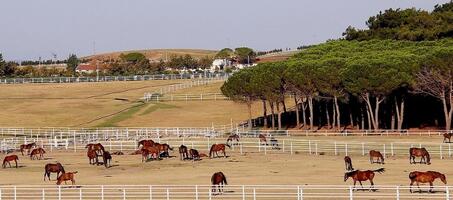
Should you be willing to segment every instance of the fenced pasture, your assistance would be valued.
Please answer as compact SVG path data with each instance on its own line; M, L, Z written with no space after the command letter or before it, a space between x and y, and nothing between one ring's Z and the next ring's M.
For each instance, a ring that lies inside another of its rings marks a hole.
M452 198L452 186L440 186L434 187L435 193L409 193L409 187L405 186L384 185L375 187L376 192L360 191L355 191L352 187L335 185L226 185L224 193L213 192L211 186L207 185L80 185L72 187L65 186L27 185L19 186L4 186L0 187L0 199L53 199L57 200L66 199L124 199L144 199L155 200L186 199L202 200L221 199L263 200L271 200L275 199L290 200L317 199L394 199L398 200L403 199L444 199L448 200ZM427 191L428 187L420 188Z

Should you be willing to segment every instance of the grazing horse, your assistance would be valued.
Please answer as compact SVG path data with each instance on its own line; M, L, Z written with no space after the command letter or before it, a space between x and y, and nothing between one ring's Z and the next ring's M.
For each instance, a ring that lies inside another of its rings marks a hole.
M356 182L358 181L363 189L362 181L364 181L369 180L371 184L370 188L370 192L374 186L374 184L373 179L375 175L375 172L381 173L385 172L385 168L381 168L376 170L371 170L363 171L357 170L349 172L346 172L344 175L344 181L346 182L350 176L352 178L354 182L354 187L353 187L355 190Z
M260 144L269 145L267 144L267 140L265 136L266 135L260 134L259 135Z
M186 146L182 145L179 147L180 159L183 160L184 160L189 158L188 152L188 148Z
M190 157L194 160L192 161L200 160L200 156L199 152L195 149L190 149Z
M27 156L30 152L30 150L37 146L35 142L27 144L24 144L20 145L20 150L22 154L23 156L24 154L24 150L27 150Z
M443 183L446 184L447 184L446 178L444 174L434 171L421 172L417 171L414 171L409 174L409 179L411 180L410 187L410 191L412 194L412 186L414 182L416 182L420 192L421 194L421 190L419 186L419 183L425 183L429 182L430 186L429 192L432 192L433 187L433 183L436 178L440 178Z
M384 162L384 158L382 154L378 151L374 150L370 150L369 152L370 162L372 164L374 163L385 164ZM375 162L374 158L377 158Z
M61 173L65 173L64 167L60 164L62 163L58 163L54 164L50 163L45 165L44 182L47 175L49 182L50 180L50 174L53 173L57 173L57 179L61 171Z
M105 151L105 150L102 144L100 143L95 143L97 144L89 143L91 144L87 144L85 148L89 149L87 150L93 149L91 150L95 150L96 154L100 156L102 156L104 151Z
M410 156L409 155L410 164L416 164L415 157L421 157L420 162L420 164L424 163L425 164L430 165L430 155L428 151L424 148L417 148L413 147L409 149L409 152Z
M228 185L226 177L222 172L217 172L213 174L211 178L212 188L212 192L216 193L216 190L217 188L220 194L223 190L223 185Z
M98 157L96 151L93 149L88 149L87 154L88 159L89 157L89 164L98 164L99 160L98 162Z
M148 160L151 155L151 157L152 159L154 155L154 159L158 159L160 156L160 152L158 148L156 147L142 147L141 152L142 150L142 163L144 158L145 159Z
M172 150L173 152L173 148L172 148L167 144L154 143L153 147L156 147L159 151L159 153L163 153L165 157L170 157L169 152L169 150Z
M108 151L104 151L103 154L103 162L105 167L107 168L111 167L112 156L111 155Z
M354 169L352 165L352 160L349 156L345 156L344 159L346 171L353 171Z
M238 134L232 134L234 135L230 135L227 140L226 143L230 145L237 145L239 142L239 138L240 138ZM236 142L233 142L234 141Z
M453 133L444 133L443 136L444 137L443 140L444 143L447 143L446 141L448 138L448 142L449 144L451 141L450 142L451 138L451 135L452 137Z
M30 154L30 159L33 160L36 158L36 159L40 160L44 158L43 154L44 155L46 153L44 149L42 148L35 148L37 149L33 149ZM39 158L38 156L39 154Z
M19 160L18 156L16 155L8 155L10 156L6 156L3 161L3 168L6 168L6 164L10 164L9 165L11 169L11 166L10 161L15 161L16 167L17 169L18 167L17 160Z
M138 142L137 147L138 149L140 146L141 145L144 147L148 147L153 146L155 142L152 140L142 140Z
M209 157L212 158L213 158L215 152L217 158L218 156L218 152L221 151L223 152L225 159L226 157L225 146L229 146L227 147L231 148L231 146L227 144L213 144L210 149Z
M79 172L76 171L74 172L62 173L57 179L57 183L55 184L59 185L64 181L66 185L66 181L71 180L73 186L75 183L74 175Z

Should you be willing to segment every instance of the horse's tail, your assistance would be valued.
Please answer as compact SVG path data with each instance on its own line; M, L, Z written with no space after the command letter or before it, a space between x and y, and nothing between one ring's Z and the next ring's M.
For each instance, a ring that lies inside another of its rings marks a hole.
M409 175L409 179L411 179L411 180L415 178L416 178L416 174L413 172L412 171Z
M428 165L432 164L430 162L430 155L428 151L426 150L425 149L426 153L426 160Z
M210 159L212 156L213 150L215 146L214 144L213 144L210 149L209 155Z
M173 150L173 149L169 144L168 147L172 152Z
M213 186L215 182L214 181L215 176L213 175L211 178L211 183Z
M226 185L228 185L226 176L221 172L220 172L223 177L223 183Z
M381 168L376 170L372 171L375 172L381 173L385 172L385 168Z

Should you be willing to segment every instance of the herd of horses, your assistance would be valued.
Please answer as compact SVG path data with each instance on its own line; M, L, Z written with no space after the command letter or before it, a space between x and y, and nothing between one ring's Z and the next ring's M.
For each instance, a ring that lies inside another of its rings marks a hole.
M374 184L373 180L376 172L381 173L385 172L385 168L380 168L376 170L367 170L363 171L359 170L354 170L351 157L345 155L344 159L346 171L344 175L344 181L346 182L349 178L353 178L353 189L356 189L356 184L358 181L362 188L363 189L362 181L370 181L371 185L369 189L370 191L374 191ZM410 191L412 194L412 187L415 182L420 192L422 192L419 185L421 183L429 183L430 187L428 192L433 192L433 184L434 180L438 178L445 184L447 184L446 177L444 174L434 171L430 171L422 172L418 171L414 171L409 173L410 185ZM425 164L430 165L430 155L426 148L417 148L413 147L409 149L409 164L416 164L415 158L420 156L420 164ZM384 156L378 151L374 150L370 150L369 155L370 163L385 164L384 160Z

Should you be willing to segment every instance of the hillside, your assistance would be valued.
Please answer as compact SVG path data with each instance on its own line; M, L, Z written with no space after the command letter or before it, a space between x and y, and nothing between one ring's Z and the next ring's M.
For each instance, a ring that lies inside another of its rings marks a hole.
M188 54L196 58L199 58L207 56L211 56L213 57L218 52L214 50L192 49L150 49L148 50L138 50L122 51L106 53L98 54L94 56L93 55L84 57L81 58L84 59L91 59L95 58L97 59L104 60L117 59L121 54L125 54L134 52L138 52L143 54L149 59L153 61L159 61L160 59L165 60L167 56L169 57L172 55L176 55L180 56L183 55Z

